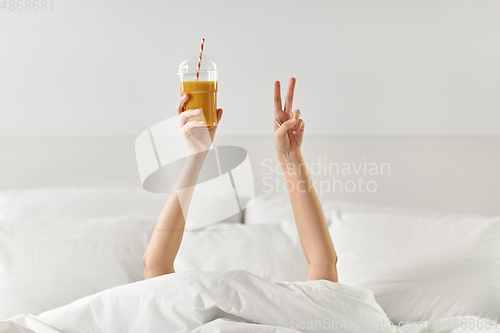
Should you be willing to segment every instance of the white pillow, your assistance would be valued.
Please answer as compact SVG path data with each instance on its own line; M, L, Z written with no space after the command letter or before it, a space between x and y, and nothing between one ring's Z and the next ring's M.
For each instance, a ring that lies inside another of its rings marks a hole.
M149 193L141 189L131 188L44 188L40 189L18 190L5 190L0 192L0 220L7 221L30 220L75 219L116 217L120 216L133 217L143 217L158 218L168 196L164 194Z
M408 214L382 213L333 212L330 230L339 259L338 266L340 282L356 287L372 290L378 302L392 321L421 321L461 315L472 315L494 319L500 317L500 218L494 218L463 216L416 216Z
M244 211L244 216L243 220L245 224L266 224L285 221L294 221L293 212L288 194L284 195L267 194L265 195L257 195L247 208Z
M107 218L103 219L61 219L31 222L27 221L0 222L0 321L22 313L38 314L108 288L144 279L142 259L157 220L135 218ZM301 249L296 227L290 223L248 226L234 223L218 223L205 228L185 232L175 263L176 271L225 270L243 269L272 281L293 281L304 280L307 275L307 263Z
M283 281L304 281L307 276L308 265L301 247L296 227L290 223L285 222L269 224L247 225L229 223L218 223L202 229L185 232L174 266L176 271L224 271L242 269L274 282Z
M291 204L290 199L288 194L264 194L256 197L249 206L244 211L244 223L248 224L269 223L285 221L289 221L294 222L294 217ZM399 213L423 216L448 216L451 214L411 208L383 205L364 203L334 200L330 198L320 198L323 210L328 224L331 224L331 214L336 211L365 212L372 212Z
M42 312L108 288L144 279L142 258L156 221L130 218L108 218L106 219L66 220L38 221L34 223L28 221L0 222L0 320L22 313L30 313L36 315Z
M40 189L18 190L5 190L0 192L0 221L34 221L60 219L112 218L119 217L136 217L152 219L158 218L168 198L168 194L151 193L139 188L44 188ZM200 211L205 212L208 207L201 207L191 206L189 215L198 216ZM242 222L242 214L237 214L224 220L226 222Z

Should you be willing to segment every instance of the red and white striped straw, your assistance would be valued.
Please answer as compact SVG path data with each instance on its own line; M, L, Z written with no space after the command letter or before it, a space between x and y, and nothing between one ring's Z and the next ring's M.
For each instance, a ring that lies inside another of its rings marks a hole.
M197 66L196 78L195 81L198 81L199 76L199 72L201 64L202 54L204 46L205 38L202 38L201 41L200 51L199 54Z

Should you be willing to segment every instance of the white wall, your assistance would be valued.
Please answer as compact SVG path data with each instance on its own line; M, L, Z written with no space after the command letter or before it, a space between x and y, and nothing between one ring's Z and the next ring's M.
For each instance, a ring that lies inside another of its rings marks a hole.
M304 142L304 155L317 191L322 198L403 206L432 210L491 215L500 215L500 173L500 138L311 138ZM0 163L0 189L21 189L51 187L141 187L135 156L134 138L0 138L0 151L3 163ZM272 138L257 138L226 137L216 139L217 145L234 145L245 148L249 155L253 173L255 187L257 194L272 193L286 195L284 179L276 159ZM331 163L338 163L344 170L344 162L353 166L349 173L330 171L324 167L318 168L319 161L328 168ZM371 163L389 165L375 175L370 172ZM363 182L362 186L348 186L348 182L358 182L360 178ZM377 184L368 188L368 181ZM366 172L363 163L368 165Z
M188 55L197 53L201 36L206 38L206 53L215 58L221 70L219 104L226 111L219 131L222 136L269 135L271 130L272 94L273 81L297 77L296 106L302 109L308 135L500 135L500 1L470 1L386 1L225 1L53 0L53 12L12 12L0 10L0 136L135 136L151 125L173 115L178 96L177 66Z

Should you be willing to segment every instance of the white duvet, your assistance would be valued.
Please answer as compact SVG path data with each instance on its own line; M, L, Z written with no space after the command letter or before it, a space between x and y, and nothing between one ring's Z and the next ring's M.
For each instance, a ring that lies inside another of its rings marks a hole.
M65 306L36 315L19 315L0 323L0 333L23 332L53 333L100 332L292 332L410 332L421 333L470 332L485 331L469 324L465 330L452 328L444 319L440 328L430 328L431 323L427 322L419 326L391 327L387 316L376 302L371 291L358 289L343 284L326 281L290 282L273 283L242 270L224 272L192 272L176 273L113 288L78 300ZM477 324L478 317L459 318ZM493 324L493 332L500 332Z

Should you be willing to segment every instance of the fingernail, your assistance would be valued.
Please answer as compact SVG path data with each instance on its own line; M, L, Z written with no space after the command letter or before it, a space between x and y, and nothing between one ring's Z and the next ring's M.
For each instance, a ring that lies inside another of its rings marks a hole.
M292 119L290 123L293 125L295 124L296 120L294 119Z

